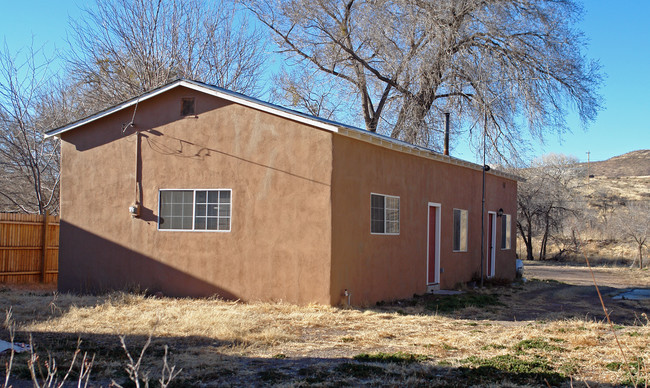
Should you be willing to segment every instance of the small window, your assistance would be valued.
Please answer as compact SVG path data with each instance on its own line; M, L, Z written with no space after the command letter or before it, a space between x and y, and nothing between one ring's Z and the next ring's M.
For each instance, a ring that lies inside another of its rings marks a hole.
M192 98L182 98L181 101L181 116L186 116L195 115L195 100L192 96Z
M468 231L468 211L461 209L453 209L453 251L460 251L462 252L467 251Z
M377 194L371 194L371 234L385 234L398 235L400 226L400 197Z
M231 219L231 190L161 190L159 198L159 230L230 231Z
M501 249L508 250L506 249L511 249L511 216L507 214L503 214L501 222L502 227L501 234Z

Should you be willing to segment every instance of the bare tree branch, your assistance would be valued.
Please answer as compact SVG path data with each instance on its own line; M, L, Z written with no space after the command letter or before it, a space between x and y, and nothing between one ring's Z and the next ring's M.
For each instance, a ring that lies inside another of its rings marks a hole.
M587 60L582 53L584 39L574 26L582 10L571 0L378 0L286 0L239 0L273 33L280 50L290 59L302 65L300 72L309 66L335 78L332 84L341 89L354 88L354 100L369 132L377 130L397 138L438 148L440 120L436 117L446 111L453 113L458 126L471 126L487 114L490 120L486 127L497 155L513 155L522 145L522 134L527 132L538 138L549 132L561 133L568 130L565 120L567 109L574 108L585 124L593 120L601 104L597 89L601 80L598 64ZM474 140L480 139L484 127L479 131L469 131Z
M13 55L6 45L0 51L0 199L0 207L2 211L34 213L42 214L47 210L58 213L58 184L59 150L57 141L43 139L43 133L52 123L51 106L44 103L47 99L46 94L52 85L52 75L47 68L51 62L48 58L41 59L42 52L32 47Z
M95 7L85 9L84 17L72 22L73 35L67 57L72 81L84 87L84 98L92 102L95 111L132 97L181 77L197 80L251 95L257 95L260 91L259 81L265 69L262 46L266 37L228 0L213 2L202 0L175 1L171 0L96 0Z

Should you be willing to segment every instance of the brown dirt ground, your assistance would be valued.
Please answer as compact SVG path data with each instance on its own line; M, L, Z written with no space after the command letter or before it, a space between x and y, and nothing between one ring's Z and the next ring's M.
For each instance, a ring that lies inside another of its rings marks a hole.
M612 298L629 289L650 288L650 278L647 273L625 268L593 268L593 275L588 267L542 264L527 261L523 277L532 282L509 296L504 292L504 297L512 299L501 312L501 319L508 320L507 314L512 316L511 320L549 320L574 318L604 320L605 316L594 282L594 276L604 303L614 323L624 324L647 323L641 314L650 314L650 300L637 301L631 300L618 300Z
M543 280L553 280L571 285L580 286L593 286L594 282L589 268L585 266L575 266L544 264L528 261L525 266L525 277ZM632 272L628 271L624 268L610 268L596 267L592 268L596 282L600 287L625 288L650 288L650 281L648 277L639 277L631 276Z
M546 322L571 319L602 322L607 320L589 268L576 266L556 265L549 263L527 262L525 266L524 279L510 286L498 286L487 282L485 289L475 289L476 293L494 294L498 296L500 305L477 308L471 307L457 310L450 313L438 313L441 315L459 319L484 320L498 321L508 325L520 325L532 321ZM650 317L650 300L622 300L613 298L629 289L650 289L650 273L636 269L595 267L593 271L603 302L614 324L629 325L648 324L643 314ZM387 304L379 309L391 311L409 305L414 300L405 300ZM440 295L424 295L415 299L420 306L433 303L440 299Z

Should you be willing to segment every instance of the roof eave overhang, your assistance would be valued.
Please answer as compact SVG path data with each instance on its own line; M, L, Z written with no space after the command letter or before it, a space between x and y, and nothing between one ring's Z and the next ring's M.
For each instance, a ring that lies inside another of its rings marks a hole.
M288 110L279 109L275 107L250 98L241 97L233 93L229 93L194 82L186 80L178 80L120 104L99 112L93 115L45 133L45 138L59 136L64 133L102 118L168 91L169 90L181 86L239 104L302 123L332 132L337 132L339 127L331 123L321 121L306 115L301 115Z
M342 135L380 146L398 151L441 162L481 171L483 166L446 155L441 154L426 148L418 146L391 138L369 133L369 132L356 129L340 127L338 133ZM522 178L499 170L491 169L488 174L497 176L516 181L521 181Z

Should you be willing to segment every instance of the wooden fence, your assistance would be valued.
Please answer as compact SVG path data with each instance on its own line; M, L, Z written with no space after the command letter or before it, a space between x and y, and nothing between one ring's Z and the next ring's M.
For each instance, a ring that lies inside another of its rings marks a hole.
M0 213L0 283L49 283L57 281L58 273L58 266L59 216L26 214Z

